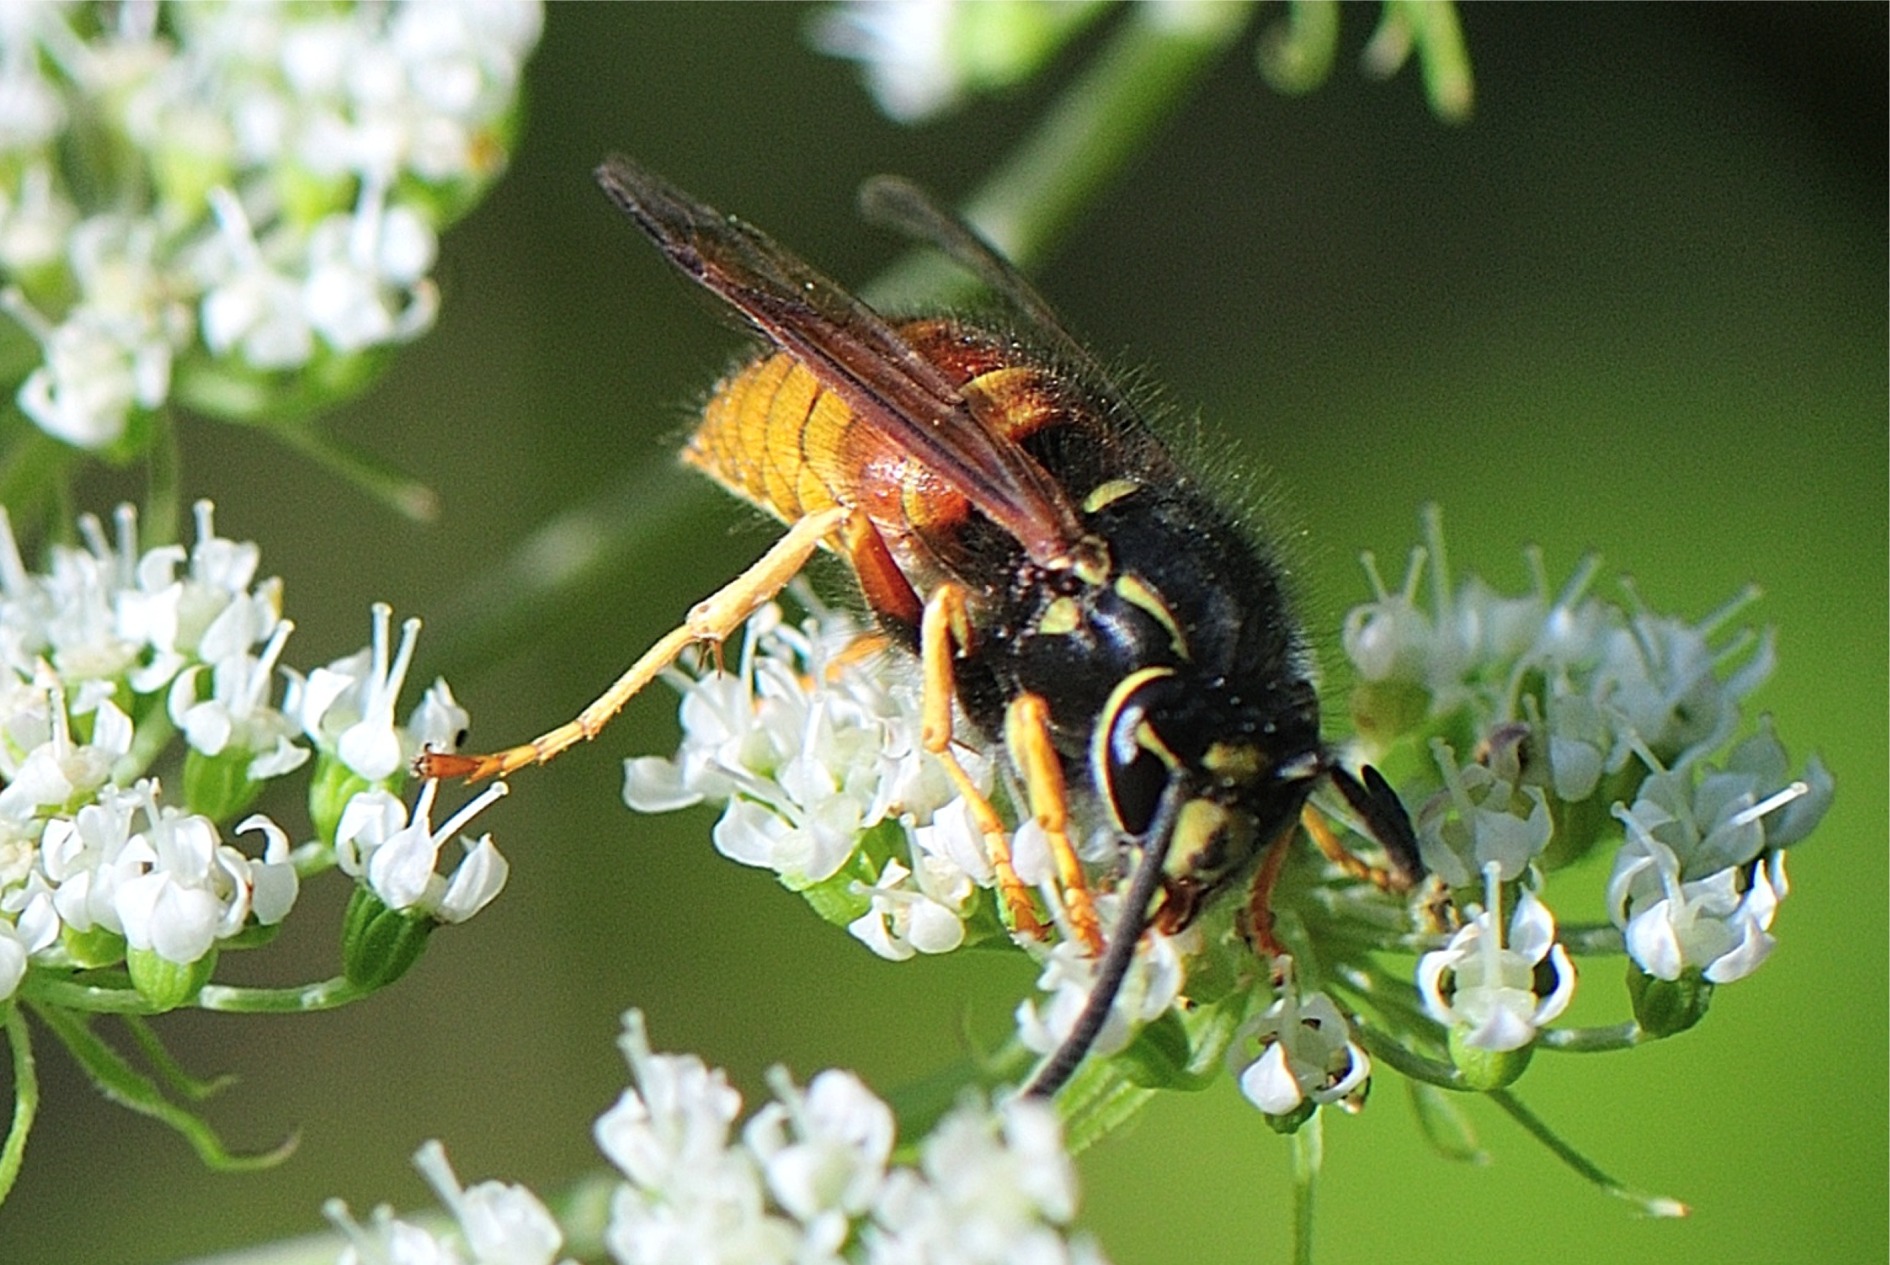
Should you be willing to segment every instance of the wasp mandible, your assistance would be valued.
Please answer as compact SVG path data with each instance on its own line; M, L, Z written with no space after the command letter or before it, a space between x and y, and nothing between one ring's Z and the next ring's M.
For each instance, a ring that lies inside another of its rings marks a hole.
M961 726L1004 748L1025 805L1048 840L1067 926L1099 961L1089 1002L1073 1033L1038 1069L1024 1092L1051 1095L1074 1071L1100 1028L1144 930L1183 928L1209 897L1252 874L1263 885L1316 788L1329 780L1389 854L1393 881L1412 882L1420 869L1409 823L1391 788L1371 768L1354 778L1322 739L1311 652L1292 614L1280 564L1178 461L1025 279L977 234L904 182L882 179L867 186L868 212L940 247L1016 309L1010 322L976 323L947 316L889 320L746 223L718 212L632 161L614 156L597 169L602 188L678 268L739 312L767 340L767 350L716 386L682 459L787 525L787 532L749 569L693 609L578 717L529 743L481 757L428 752L419 763L423 776L491 777L544 761L597 731L690 645L724 641L825 548L846 560L880 629L921 663L923 739L972 808L1014 933L1044 934L1035 894L1013 869L1005 823L953 754ZM1105 934L1072 839L1072 810L1094 807L1121 840L1129 885L1119 926ZM1321 847L1334 848L1331 831L1308 822Z

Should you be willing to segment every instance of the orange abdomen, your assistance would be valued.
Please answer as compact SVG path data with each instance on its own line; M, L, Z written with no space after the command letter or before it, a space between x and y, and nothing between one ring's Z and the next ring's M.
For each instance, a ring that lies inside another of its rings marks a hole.
M932 565L972 510L964 495L855 416L851 408L793 355L775 351L749 363L718 385L682 458L743 498L788 523L837 505L864 510L908 575L923 591ZM1057 419L1061 394L1052 372L1020 360L1015 348L993 336L946 320L910 321L897 328L911 346L944 371L965 396L979 422L1001 436L1017 441Z

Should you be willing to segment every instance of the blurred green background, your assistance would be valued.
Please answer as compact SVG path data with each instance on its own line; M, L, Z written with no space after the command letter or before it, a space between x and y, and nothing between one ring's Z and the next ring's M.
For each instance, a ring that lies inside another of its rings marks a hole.
M1778 953L1756 977L1721 991L1702 1028L1632 1055L1538 1057L1521 1094L1615 1175L1694 1204L1692 1221L1649 1223L1593 1191L1483 1103L1471 1105L1494 1163L1474 1169L1431 1158L1388 1072L1366 1114L1328 1123L1321 1260L1883 1261L1886 1237L1886 417L1885 8L1477 7L1463 16L1478 83L1476 118L1461 129L1431 119L1411 73L1381 86L1351 66L1377 10L1347 10L1341 66L1320 93L1286 100L1258 81L1248 38L1062 244L1041 283L1073 327L1106 354L1125 353L1291 492L1320 626L1364 593L1354 555L1369 546L1395 570L1428 500L1444 507L1454 563L1520 586L1522 544L1539 541L1556 576L1596 549L1659 609L1700 616L1750 580L1767 592L1754 617L1778 625L1782 666L1760 697L1796 756L1820 747L1840 780L1837 807L1794 858ZM295 661L310 665L362 644L371 599L425 616L436 668L493 567L559 509L614 492L636 508L622 564L483 665L452 665L480 745L514 741L563 718L768 539L750 514L671 464L694 405L740 344L591 187L597 158L621 148L770 231L843 281L863 283L897 254L898 243L859 226L851 199L862 176L893 169L957 197L1000 161L1094 40L1079 46L1050 83L915 130L885 122L846 67L807 51L803 10L772 6L554 7L531 77L528 126L510 178L444 243L442 323L334 426L437 486L445 512L429 529L400 522L251 431L187 425L185 490L217 498L222 530L259 541L297 622ZM300 1129L300 1152L275 1172L212 1176L166 1130L104 1104L48 1045L41 1124L0 1230L5 1265L158 1262L316 1228L321 1200L425 1202L407 1156L437 1135L468 1179L499 1175L550 1191L594 1163L588 1125L626 1082L613 1042L621 1009L641 1005L659 1048L696 1050L757 1091L764 1067L850 1065L887 1090L951 1057L963 1026L999 1030L1030 975L1009 957L882 963L771 882L712 853L707 810L643 820L621 808L619 760L671 742L673 699L656 693L597 744L531 775L483 819L514 864L508 893L469 927L440 935L413 976L373 1001L335 1014L273 1020L177 1014L160 1025L190 1067L241 1075L210 1113L235 1143L262 1147ZM1133 1131L1083 1158L1084 1218L1117 1262L1283 1260L1289 1232L1285 1146L1226 1085L1158 1103ZM322 882L278 949L241 964L260 982L329 974L342 884ZM1620 996L1611 964L1585 979L1591 1018Z

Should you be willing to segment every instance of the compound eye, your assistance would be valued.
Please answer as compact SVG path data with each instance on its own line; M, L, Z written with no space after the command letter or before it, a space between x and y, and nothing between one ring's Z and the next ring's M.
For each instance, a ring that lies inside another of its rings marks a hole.
M1134 705L1118 708L1109 729L1096 773L1115 826L1130 836L1142 836L1150 828L1170 775L1170 765L1153 736L1142 708Z

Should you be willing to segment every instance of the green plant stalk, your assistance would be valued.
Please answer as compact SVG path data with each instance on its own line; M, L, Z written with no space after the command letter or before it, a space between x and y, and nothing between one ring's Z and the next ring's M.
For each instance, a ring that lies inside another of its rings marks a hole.
M12 1063L14 1087L14 1110L4 1146L0 1148L0 1202L4 1201L14 1185L23 1164L25 1148L38 1107L39 1093L34 1057L25 1017L17 1005L7 1007L5 1024Z
M1315 1204L1318 1181L1323 1163L1323 1109L1316 1109L1291 1136L1290 1154L1293 1183L1293 1259L1296 1265L1312 1265L1313 1257Z
M964 205L964 217L1002 253L1026 272L1044 261L1051 248L1102 190L1122 173L1189 97L1192 87L1247 24L1247 5L1196 5L1184 22L1153 7L1136 6L1093 62L1048 111L1037 127ZM869 302L926 300L938 303L963 297L974 283L935 253L917 249L861 291Z

